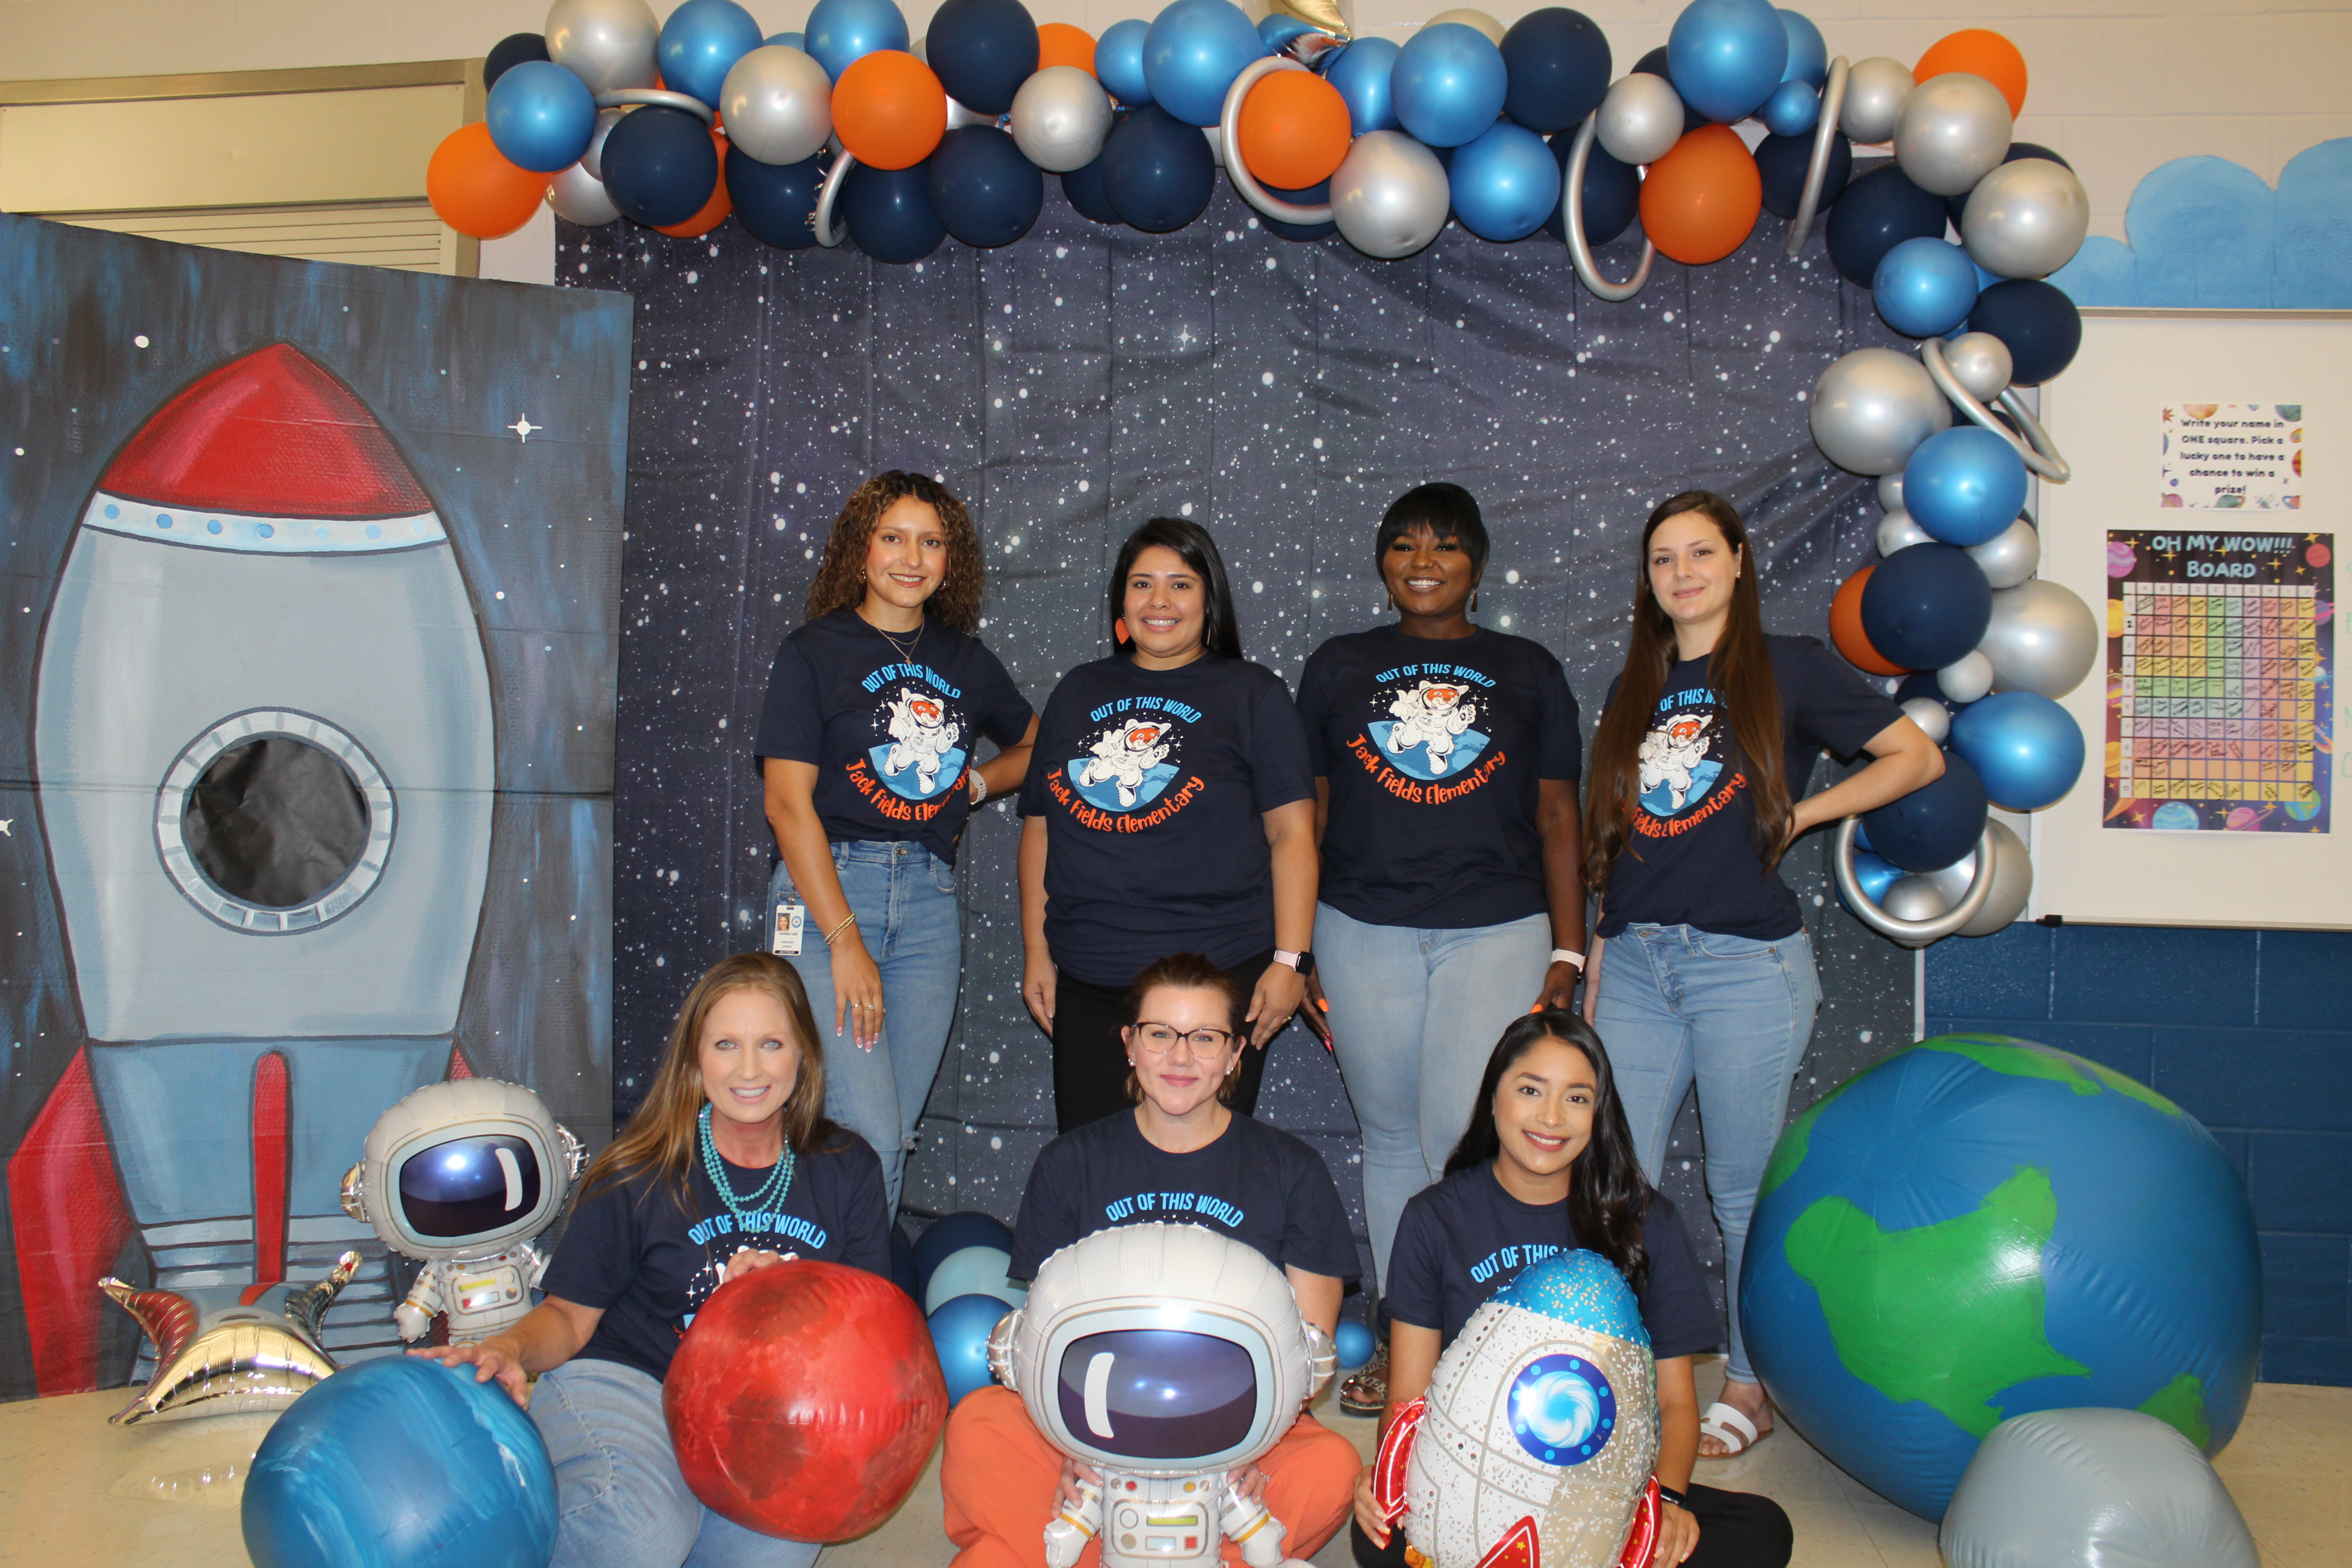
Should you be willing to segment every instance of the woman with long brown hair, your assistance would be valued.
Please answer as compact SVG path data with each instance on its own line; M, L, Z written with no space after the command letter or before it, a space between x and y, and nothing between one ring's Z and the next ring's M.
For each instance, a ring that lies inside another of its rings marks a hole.
M835 1053L828 1110L880 1153L887 1204L896 1209L904 1162L950 1031L962 957L953 872L961 832L977 803L1018 788L1024 779L1036 717L995 656L976 639L983 584L982 551L963 504L942 485L927 476L891 469L852 492L833 528L802 625L777 650L754 750L762 760L766 812L780 855L771 880L770 951L810 957L804 973L819 1027L846 1047ZM983 732L1002 749L984 764L974 760Z
M545 1278L543 1301L511 1328L482 1342L415 1352L452 1365L471 1364L530 1410L548 1446L559 1486L559 1530L552 1563L566 1568L671 1568L693 1561L806 1568L819 1546L760 1536L703 1508L680 1475L663 1415L662 1383L686 1327L714 1291L738 1276L794 1258L844 1264L888 1277L888 1224L875 1152L824 1117L825 1062L804 988L791 963L768 953L744 952L724 960L698 979L682 1005L647 1096L624 1131L592 1163Z
M1769 1415L1740 1338L1736 1299L1741 1255L1762 1172L1784 1121L1790 1082L1809 1040L1821 994L1797 900L1777 871L1783 854L1801 833L1895 799L1941 775L1942 755L1924 731L1813 637L1766 635L1747 531L1737 510L1718 495L1691 490L1662 502L1644 524L1624 669L1611 689L1593 742L1584 816L1586 885L1601 898L1583 1006L1614 1058L1618 1084L1646 1180L1659 1182L1671 1124L1684 1095L1696 1079L1705 1141L1707 1191L1724 1243L1732 1302L1727 1384L1701 1423L1701 1458L1737 1454L1770 1429ZM1803 794L1821 750L1874 759L1859 772L1813 795Z

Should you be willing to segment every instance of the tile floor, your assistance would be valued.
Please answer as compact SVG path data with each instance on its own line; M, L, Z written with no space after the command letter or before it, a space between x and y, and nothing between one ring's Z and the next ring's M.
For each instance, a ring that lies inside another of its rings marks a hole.
M266 1417L214 1417L124 1431L105 1422L127 1395L113 1391L0 1405L0 1563L91 1563L130 1568L236 1568L245 1563L236 1512L245 1466L268 1423ZM2352 1561L2352 1389L2260 1384L2247 1418L2217 1466L2252 1526L2267 1568L2338 1568ZM1938 1568L1934 1529L1849 1479L1785 1427L1748 1456L1700 1467L1700 1479L1727 1488L1768 1492L1781 1501L1797 1527L1796 1568ZM821 1568L896 1568L946 1563L951 1555L940 1531L935 1466L892 1520L868 1537L824 1553ZM1367 1447L1373 1424L1328 1412L1325 1421ZM1328 1568L1349 1561L1344 1534L1313 1560ZM1717 1363L1701 1367L1703 1397L1721 1370Z

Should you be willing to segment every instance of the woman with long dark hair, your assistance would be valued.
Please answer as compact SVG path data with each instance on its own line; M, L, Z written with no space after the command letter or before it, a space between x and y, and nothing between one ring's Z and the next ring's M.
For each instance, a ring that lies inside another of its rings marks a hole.
M1674 1205L1644 1180L1617 1095L1608 1054L1591 1027L1564 1009L1545 1009L1513 1021L1491 1050L1466 1126L1439 1183L1412 1199L1399 1226L1383 1309L1391 1321L1387 1426L1396 1408L1426 1392L1440 1357L1479 1306L1531 1265L1567 1248L1589 1248L1614 1263L1633 1289L1654 1360L1660 1444L1654 1471L1664 1506L1651 1568L1780 1568L1790 1555L1793 1536L1786 1515L1770 1499L1691 1484L1700 1432L1692 1356L1722 1342L1721 1325ZM1373 1500L1369 1466L1358 1482L1353 1544L1359 1563L1381 1568L1403 1563L1403 1532L1386 1524Z
M1311 972L1317 881L1313 782L1297 711L1279 676L1244 658L1224 566L1207 531L1186 519L1152 518L1122 545L1108 590L1111 654L1069 670L1049 698L1037 733L1037 759L1020 797L1024 824L1019 856L1025 1005L1052 1039L1057 1129L1066 1133L1127 1107L1119 1031L1129 977L1171 952L1202 952L1228 972L1247 999L1248 1048L1242 1053L1234 1105L1253 1110L1269 1042L1297 1009Z
M1646 1176L1658 1180L1674 1117L1695 1079L1705 1141L1706 1184L1734 1289L1727 1386L1702 1419L1702 1458L1736 1455L1770 1429L1769 1412L1741 1342L1735 1293L1748 1227L1765 1163L1784 1123L1790 1087L1811 1035L1821 992L1797 900L1777 867L1801 833L1892 801L1941 775L1943 757L1928 736L1814 637L1766 635L1748 536L1738 511L1718 495L1695 490L1668 499L1650 515L1643 531L1625 664L1603 710L1592 748L1584 818L1586 885L1600 897L1584 1012L1612 1044L1632 1132ZM1872 756L1870 765L1816 794L1804 793L1818 753Z
M929 476L894 470L874 476L849 496L832 529L802 626L781 644L772 669L754 751L762 759L766 813L780 855L771 878L771 952L809 958L804 973L819 1025L847 1047L835 1054L828 1111L871 1143L882 1159L887 1200L896 1209L905 1158L946 1046L957 1002L962 950L953 872L961 830L977 803L1019 787L1025 773L1036 717L999 661L975 637L983 586L982 551L961 501ZM975 759L982 734L1002 749L983 764Z

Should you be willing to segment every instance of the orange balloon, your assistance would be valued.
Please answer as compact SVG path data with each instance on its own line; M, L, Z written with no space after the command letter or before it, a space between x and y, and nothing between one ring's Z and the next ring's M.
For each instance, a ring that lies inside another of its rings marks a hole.
M835 82L831 102L834 127L845 148L861 163L885 171L908 168L927 158L940 142L946 128L947 95L937 75L926 65L903 50L877 50L861 57L845 69Z
M1047 23L1038 26L1039 47L1038 69L1058 65L1075 66L1093 75L1096 46L1096 39L1077 26L1064 23Z
M1864 591L1876 566L1864 566L1844 582L1834 595L1830 613L1832 638L1838 650L1850 663L1867 672L1883 676L1900 676L1910 672L1887 659L1871 644L1862 626L1861 606Z
M534 216L551 184L552 175L520 169L498 153L486 123L477 122L460 127L443 140L429 159L426 180L429 203L442 221L462 235L482 239L497 238L516 232Z
M1286 70L1267 75L1253 86L1241 109L1237 129L1242 157L1249 172L1265 184L1284 190L1298 190L1329 178L1346 157L1351 142L1351 122L1346 100L1336 88L1313 72Z
M711 194L702 207L692 216L677 225L660 226L658 232L677 237L695 237L709 232L724 221L731 214L731 200L727 185L724 169L729 142L714 130L712 134L719 160L719 170Z
M1640 190L1639 209L1643 228L1659 252L1687 266L1712 263L1736 251L1752 232L1761 209L1761 179L1754 159L1740 137L1727 125L1708 124L1685 133L1664 156L1650 165Z
M1935 76L1956 72L1974 74L1990 82L2005 96L2013 117L2022 112L2028 89L2028 70L2021 52L2005 36L1987 29L1965 29L1940 39L1921 57L1914 70L1915 79L1923 83Z

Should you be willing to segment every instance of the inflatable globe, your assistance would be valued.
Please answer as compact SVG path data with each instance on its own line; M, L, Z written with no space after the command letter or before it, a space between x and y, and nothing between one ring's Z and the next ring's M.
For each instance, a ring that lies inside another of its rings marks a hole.
M1799 1118L1782 1136L1767 1168L1742 1266L1739 1300L1747 1346L1771 1398L1808 1440L1849 1473L1916 1515L1939 1521L1980 1441L2005 1419L2028 1412L2086 1406L2140 1410L2171 1424L2210 1457L2228 1443L2244 1412L2256 1370L2260 1311L2259 1261L2252 1214L2241 1181L2204 1128L2155 1091L2099 1064L2028 1040L1956 1034L1927 1040L1860 1074Z

